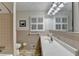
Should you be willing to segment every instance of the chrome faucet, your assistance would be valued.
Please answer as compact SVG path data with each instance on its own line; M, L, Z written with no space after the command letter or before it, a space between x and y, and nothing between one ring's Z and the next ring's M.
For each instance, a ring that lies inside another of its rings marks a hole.
M50 36L49 43L52 43L53 42L52 33L49 33L49 38Z
M50 35L49 43L52 43L53 41L53 39Z

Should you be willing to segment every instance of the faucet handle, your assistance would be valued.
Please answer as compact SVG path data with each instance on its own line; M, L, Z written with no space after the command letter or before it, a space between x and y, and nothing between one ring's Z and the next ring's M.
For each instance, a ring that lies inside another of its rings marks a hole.
M53 38L51 36L50 40L53 41Z

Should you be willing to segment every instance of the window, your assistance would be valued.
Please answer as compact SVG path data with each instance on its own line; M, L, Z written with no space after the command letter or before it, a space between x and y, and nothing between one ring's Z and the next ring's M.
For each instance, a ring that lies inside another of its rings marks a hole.
M36 23L36 18L32 18L31 22L32 20L32 23Z
M41 30L43 29L43 24L38 24L38 29Z
M36 30L36 24L32 24L32 30Z
M55 23L55 29L60 31L61 29L61 31L66 30L67 32L68 26L68 22L66 21L68 21L67 17L56 17L55 21L56 25Z
M61 23L61 19L60 18L56 18L56 23Z
M38 18L38 23L43 23L43 18L41 17Z
M56 24L56 29L61 29L61 24Z
M67 24L62 24L62 29L67 29Z
M31 31L40 31L41 30L42 32L43 28L43 17L32 17L31 20Z
M67 18L62 18L62 22L65 23L67 23Z

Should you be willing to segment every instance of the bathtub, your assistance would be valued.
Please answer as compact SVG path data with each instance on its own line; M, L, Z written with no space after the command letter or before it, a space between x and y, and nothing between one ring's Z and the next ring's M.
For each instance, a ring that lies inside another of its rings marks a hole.
M74 56L76 55L72 53L60 44L59 45L59 41L58 43L56 40L54 40L51 42L47 39L50 39L50 37L46 36L39 36L41 37L41 41L42 53L43 56Z

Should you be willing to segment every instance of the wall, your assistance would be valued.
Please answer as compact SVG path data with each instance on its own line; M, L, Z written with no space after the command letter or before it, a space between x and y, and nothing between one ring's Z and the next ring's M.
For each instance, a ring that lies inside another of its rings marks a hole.
M42 12L37 13L39 12L30 12L22 11L18 11L16 14L17 18L16 16L16 20L17 24L16 22L17 26L16 25L18 31L19 30L29 30L29 18L32 16L44 16L44 13ZM26 22L26 27L20 28L19 25L19 20L24 20L25 19L27 23Z
M77 2L75 2L73 7L74 9L74 13L73 11L74 15L74 32L79 32L79 3Z
M12 14L13 12L13 2L4 2L6 3L3 2L8 8L11 12Z
M21 11L17 11L17 12L16 16L17 14L16 20L17 18L16 22L17 21L16 25L17 24L16 28L17 26L17 30L29 30L29 18L32 16L44 16L44 29L47 30L55 30L55 21L54 16L46 16L48 15L43 12L29 12ZM55 16L60 16L60 17L64 16L68 16L68 31L71 31L72 29L72 12L70 12L72 11L68 12L62 11L64 12L60 12ZM20 28L19 25L19 20L23 20L26 19L26 23L27 21L26 26L27 27Z
M72 11L70 11L68 15L69 15L68 18L68 31L72 32Z
M0 53L11 54L13 53L13 25L12 14L7 14L9 13L5 14L0 14L0 47L4 47L4 50L3 48L1 53L0 51Z
M54 20L55 21L53 16L45 16L44 25L45 23L45 28L46 32L48 30L54 30L54 22L55 24Z

